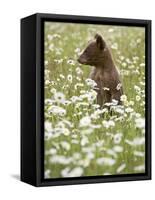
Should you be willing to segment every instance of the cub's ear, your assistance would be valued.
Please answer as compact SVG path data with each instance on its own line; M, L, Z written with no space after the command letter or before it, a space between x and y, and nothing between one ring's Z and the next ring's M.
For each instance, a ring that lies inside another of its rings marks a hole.
M104 40L103 39L101 35L97 34L95 36L96 42L98 47L102 50L104 49L106 45Z

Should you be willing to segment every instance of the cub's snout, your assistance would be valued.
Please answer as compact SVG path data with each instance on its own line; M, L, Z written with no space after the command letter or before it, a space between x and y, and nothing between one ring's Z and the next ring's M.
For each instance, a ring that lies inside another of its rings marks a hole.
M87 59L82 55L76 60L81 64L86 64L87 63Z

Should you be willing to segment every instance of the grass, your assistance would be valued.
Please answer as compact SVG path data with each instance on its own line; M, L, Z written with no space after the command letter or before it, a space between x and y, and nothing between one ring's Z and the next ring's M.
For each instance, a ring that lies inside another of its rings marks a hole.
M94 25L55 23L46 22L45 27L45 119L45 178L73 177L80 176L108 175L115 174L122 174L141 173L145 172L145 45L145 32L144 28ZM88 41L93 38L96 33L101 33L111 48L114 59L119 69L122 79L124 90L124 95L121 99L125 102L123 106L110 105L113 114L112 115L105 109L99 109L96 103L96 94L93 89L93 82L88 79L91 69L89 66L81 65L76 61L78 57L79 52L84 49Z

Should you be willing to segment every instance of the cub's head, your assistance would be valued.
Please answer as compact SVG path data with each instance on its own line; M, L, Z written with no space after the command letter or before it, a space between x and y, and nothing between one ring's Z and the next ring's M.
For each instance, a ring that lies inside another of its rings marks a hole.
M99 65L102 60L103 62L103 58L104 50L106 46L106 44L104 40L101 35L97 34L96 34L93 41L92 40L84 50L78 59L78 62L82 64L95 66Z

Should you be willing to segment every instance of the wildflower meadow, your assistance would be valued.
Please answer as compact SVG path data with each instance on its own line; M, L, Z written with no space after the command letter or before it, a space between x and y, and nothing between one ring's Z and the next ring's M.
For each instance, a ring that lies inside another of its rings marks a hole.
M44 114L45 118L44 127L44 141L45 147L44 152L45 158L44 163L45 169L44 174L45 178L75 177L86 176L91 176L141 173L145 173L145 29L141 27L134 27L80 24L46 22L44 30L44 56L44 88L45 92L44 103ZM95 33L100 33L104 38L111 49L116 64L119 70L123 85L124 93L121 97L122 105L117 105L117 100L107 103L102 109L96 102L95 82L89 78L91 67L79 64L77 60L80 53L86 46L89 40L93 39Z

